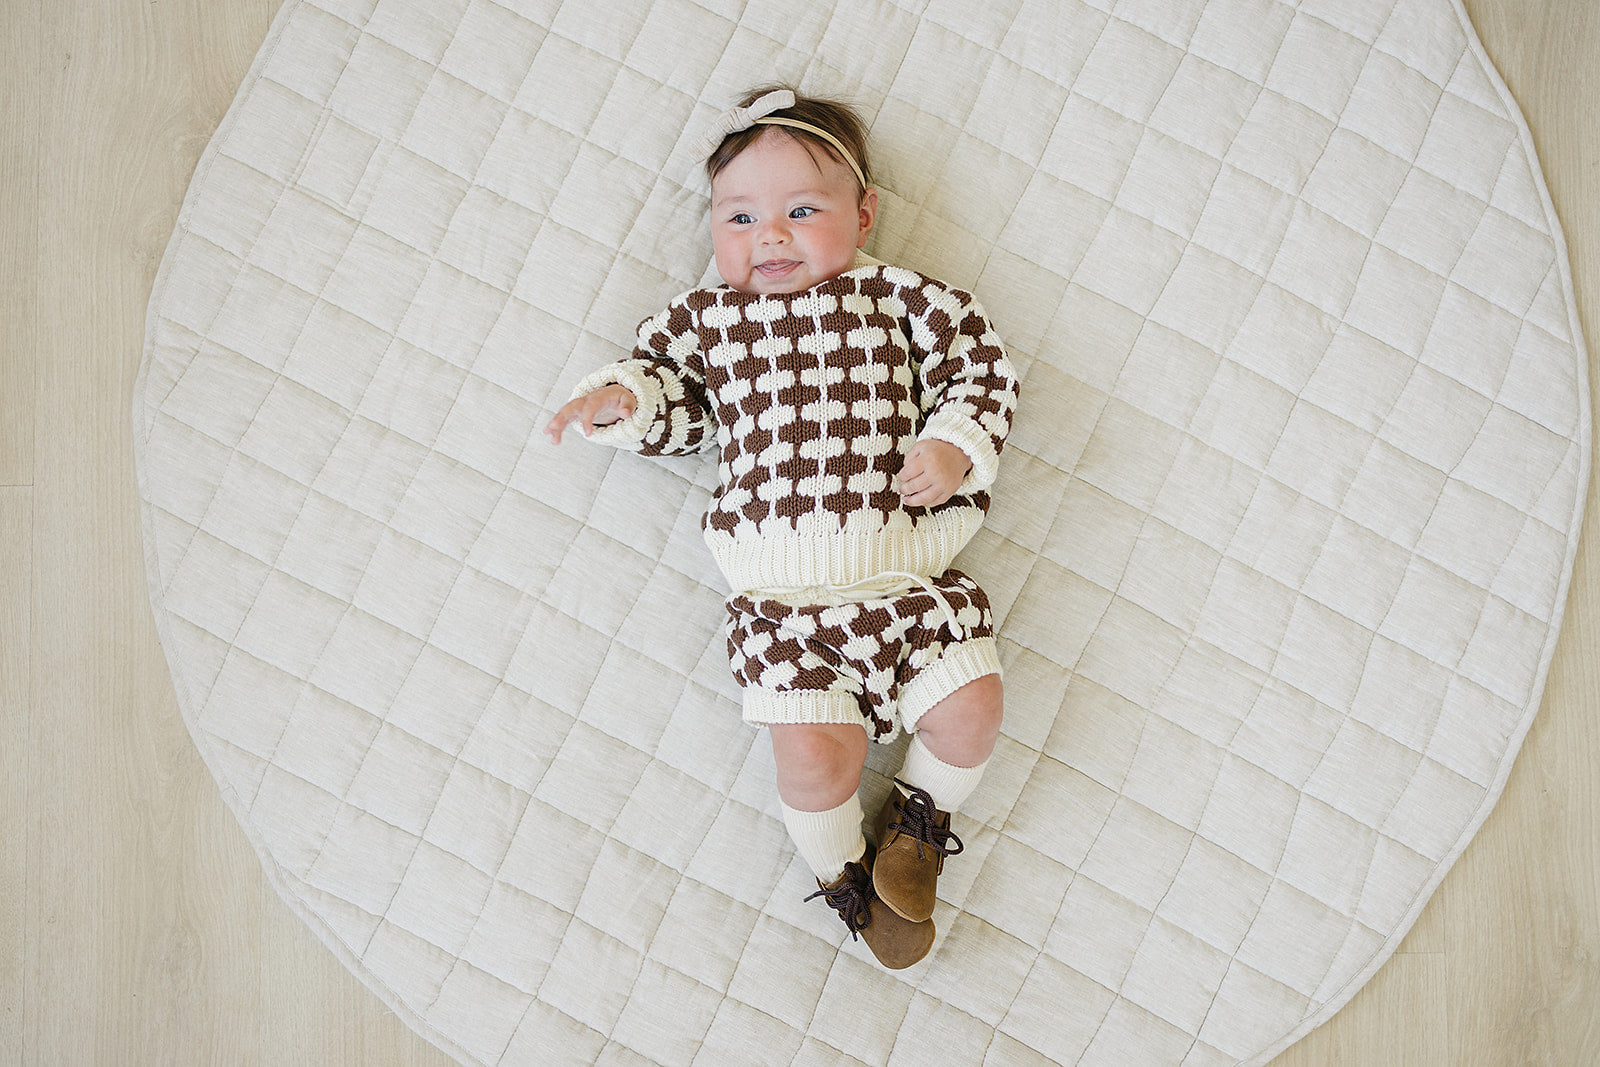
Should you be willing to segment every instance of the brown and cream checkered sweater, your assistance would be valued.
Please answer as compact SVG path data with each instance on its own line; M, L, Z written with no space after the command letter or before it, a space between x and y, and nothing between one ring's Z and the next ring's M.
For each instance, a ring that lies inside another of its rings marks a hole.
M632 357L602 368L579 384L574 396L617 382L640 398L632 419L597 430L591 439L650 454L680 454L718 447L720 483L702 523L706 540L734 591L849 587L895 572L930 576L942 573L982 522L1017 398L1018 382L993 327L971 295L910 270L870 262L799 293L771 296L742 293L727 287L692 290L641 324ZM906 452L919 438L948 441L965 451L973 466L954 498L935 508L907 507L892 485Z

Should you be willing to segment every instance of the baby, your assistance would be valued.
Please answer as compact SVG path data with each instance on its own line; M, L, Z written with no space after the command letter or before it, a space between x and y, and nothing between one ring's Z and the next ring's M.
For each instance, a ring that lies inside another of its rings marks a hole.
M594 440L656 456L716 447L720 482L702 524L705 539L734 592L727 602L729 653L747 721L768 726L785 823L823 898L887 968L910 967L931 950L937 875L962 847L949 818L975 787L994 748L1002 714L1002 688L989 604L981 587L949 564L981 524L1017 396L1017 381L995 332L972 296L913 271L881 264L860 252L875 222L879 196L870 182L862 123L843 105L777 89L758 91L721 117L704 146L711 183L711 239L722 286L690 291L641 324L632 355L587 377L545 429L556 444L570 426ZM891 741L902 727L911 734L904 762L867 844L858 792L870 741Z

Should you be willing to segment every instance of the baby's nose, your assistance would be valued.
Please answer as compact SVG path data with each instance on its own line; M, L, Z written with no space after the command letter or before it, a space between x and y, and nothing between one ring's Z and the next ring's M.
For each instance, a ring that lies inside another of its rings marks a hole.
M785 219L774 219L766 221L762 228L760 236L762 243L782 243L786 241L788 236L788 229Z

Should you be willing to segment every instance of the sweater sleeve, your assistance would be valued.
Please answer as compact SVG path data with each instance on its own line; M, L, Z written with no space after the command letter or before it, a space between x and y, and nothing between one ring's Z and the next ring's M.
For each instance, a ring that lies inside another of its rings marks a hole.
M940 439L961 448L972 461L972 469L958 492L967 493L991 487L997 474L999 456L1009 432L1018 396L1018 380L998 335L978 302L968 293L922 277L919 297L907 302L911 342L920 363L924 424L919 440Z
M630 356L601 368L584 378L573 391L574 399L610 384L621 384L633 393L639 402L631 418L595 430L590 440L649 455L686 455L706 449L715 441L714 427L706 394L704 365L692 311L684 298L679 298L659 313L643 321L638 328L636 346Z

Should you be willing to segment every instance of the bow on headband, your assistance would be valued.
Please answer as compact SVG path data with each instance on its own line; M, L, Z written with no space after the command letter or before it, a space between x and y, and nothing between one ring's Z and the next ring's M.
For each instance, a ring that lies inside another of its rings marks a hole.
M792 107L795 103L795 95L791 90L783 89L767 93L758 98L747 107L734 107L721 114L703 136L697 147L697 153L700 158L710 157L727 137L758 124L780 125L802 130L821 138L831 145L851 168L863 188L867 187L865 176L852 154L835 136L809 123L771 114L776 111Z

